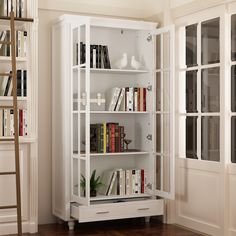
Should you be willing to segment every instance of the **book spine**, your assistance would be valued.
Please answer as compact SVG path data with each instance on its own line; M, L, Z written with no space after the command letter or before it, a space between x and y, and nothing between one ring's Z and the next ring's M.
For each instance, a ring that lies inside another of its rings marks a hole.
M114 189L114 184L116 179L117 173L115 170L113 173L111 182L108 190L108 195L107 193L108 196L111 195L112 191L113 187Z
M123 152L124 152L124 126L120 126L120 151Z
M140 88L140 111L143 111L143 88Z
M110 142L110 128L109 124L106 124L106 152L109 153L110 151L109 147L110 145L109 146Z
M128 111L129 105L129 87L126 87L125 90L125 111Z
M28 135L27 118L27 110L24 109L23 112L23 127L24 131L23 129L23 135L26 136Z
M133 109L134 111L138 111L138 88L134 88L134 104Z
M26 97L27 97L27 72L25 69L24 71L23 74L24 72L23 85L23 96Z
M141 169L141 193L144 193L144 169Z
M12 108L10 111L10 136L13 136L14 134L14 112Z
M120 170L117 170L117 195L120 195Z
M20 125L19 136L23 136L23 110L21 109L20 108L19 113L20 117L19 122Z
M126 170L126 176L125 174L126 178L125 177L126 181L126 186L125 193L126 195L130 195L130 186L131 188L130 183L130 170Z
M106 153L107 151L107 128L106 123L103 123L103 153Z
M92 67L90 68L96 68L97 66L97 57L98 55L97 54L96 45L93 45L92 50Z
M146 88L143 88L143 111L146 111L146 95L147 91Z
M111 124L111 152L114 153L116 151L115 146L115 127L116 125L115 124Z
M104 148L103 150L104 146L104 129L103 124L99 124L100 134L100 145L101 149L100 147L100 153L104 153Z
M141 111L140 104L140 88L138 88L138 111Z
M135 190L136 194L140 194L141 192L141 170L136 170L136 192Z
M119 128L118 124L115 124L115 152L119 152Z
M97 141L97 152L100 153L101 153L101 140L100 142L101 136L101 132L100 125L98 124L96 124L96 129L97 133L96 137L97 137L96 143Z
M136 179L135 170L132 170L132 194L135 194L135 187Z
M133 89L131 86L129 89L128 105L128 111L133 111L133 105L134 107L133 103L134 99L133 94Z

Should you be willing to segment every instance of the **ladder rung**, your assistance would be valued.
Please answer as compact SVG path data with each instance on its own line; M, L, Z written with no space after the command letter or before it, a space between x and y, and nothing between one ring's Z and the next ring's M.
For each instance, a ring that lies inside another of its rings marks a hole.
M7 142L5 141L9 142L7 141L11 142L16 140L13 138L7 138L9 139L5 138L0 138L0 142Z
M0 209L10 209L17 208L17 206L15 205L10 205L8 206L0 206Z
M11 76L13 74L9 73L0 73L0 76Z
M15 172L0 172L0 175L15 175L17 173Z
M0 109L13 109L15 107L8 105L10 106L0 106Z
M0 41L0 44L11 44L11 42L9 41Z

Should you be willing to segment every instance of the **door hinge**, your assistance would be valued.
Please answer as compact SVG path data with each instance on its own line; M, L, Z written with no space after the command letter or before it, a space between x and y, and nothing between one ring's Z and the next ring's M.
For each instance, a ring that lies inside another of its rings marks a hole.
M152 91L152 85L148 85L147 87L147 91Z
M148 134L146 138L151 141L152 139L152 135L150 134Z
M150 33L147 38L147 41L150 42L152 41L152 35Z

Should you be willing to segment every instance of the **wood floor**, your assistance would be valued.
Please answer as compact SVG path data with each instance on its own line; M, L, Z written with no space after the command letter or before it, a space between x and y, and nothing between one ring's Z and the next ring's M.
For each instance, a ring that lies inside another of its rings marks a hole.
M36 235L45 236L199 236L201 235L181 228L173 225L166 225L162 223L156 219L151 219L151 223L145 223L143 219L129 219L127 220L121 220L101 222L91 223L85 223L76 225L75 231L68 231L67 225L63 224L61 225L57 224L49 225L44 225L39 227L39 233L35 234L31 234L30 236Z

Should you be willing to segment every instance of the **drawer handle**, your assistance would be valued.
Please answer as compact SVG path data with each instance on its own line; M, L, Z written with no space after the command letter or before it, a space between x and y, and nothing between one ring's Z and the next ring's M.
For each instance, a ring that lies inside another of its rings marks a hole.
M102 212L98 212L95 214L108 214L110 212L108 211L104 211Z
M150 210L149 209L151 208L139 208L138 211Z

